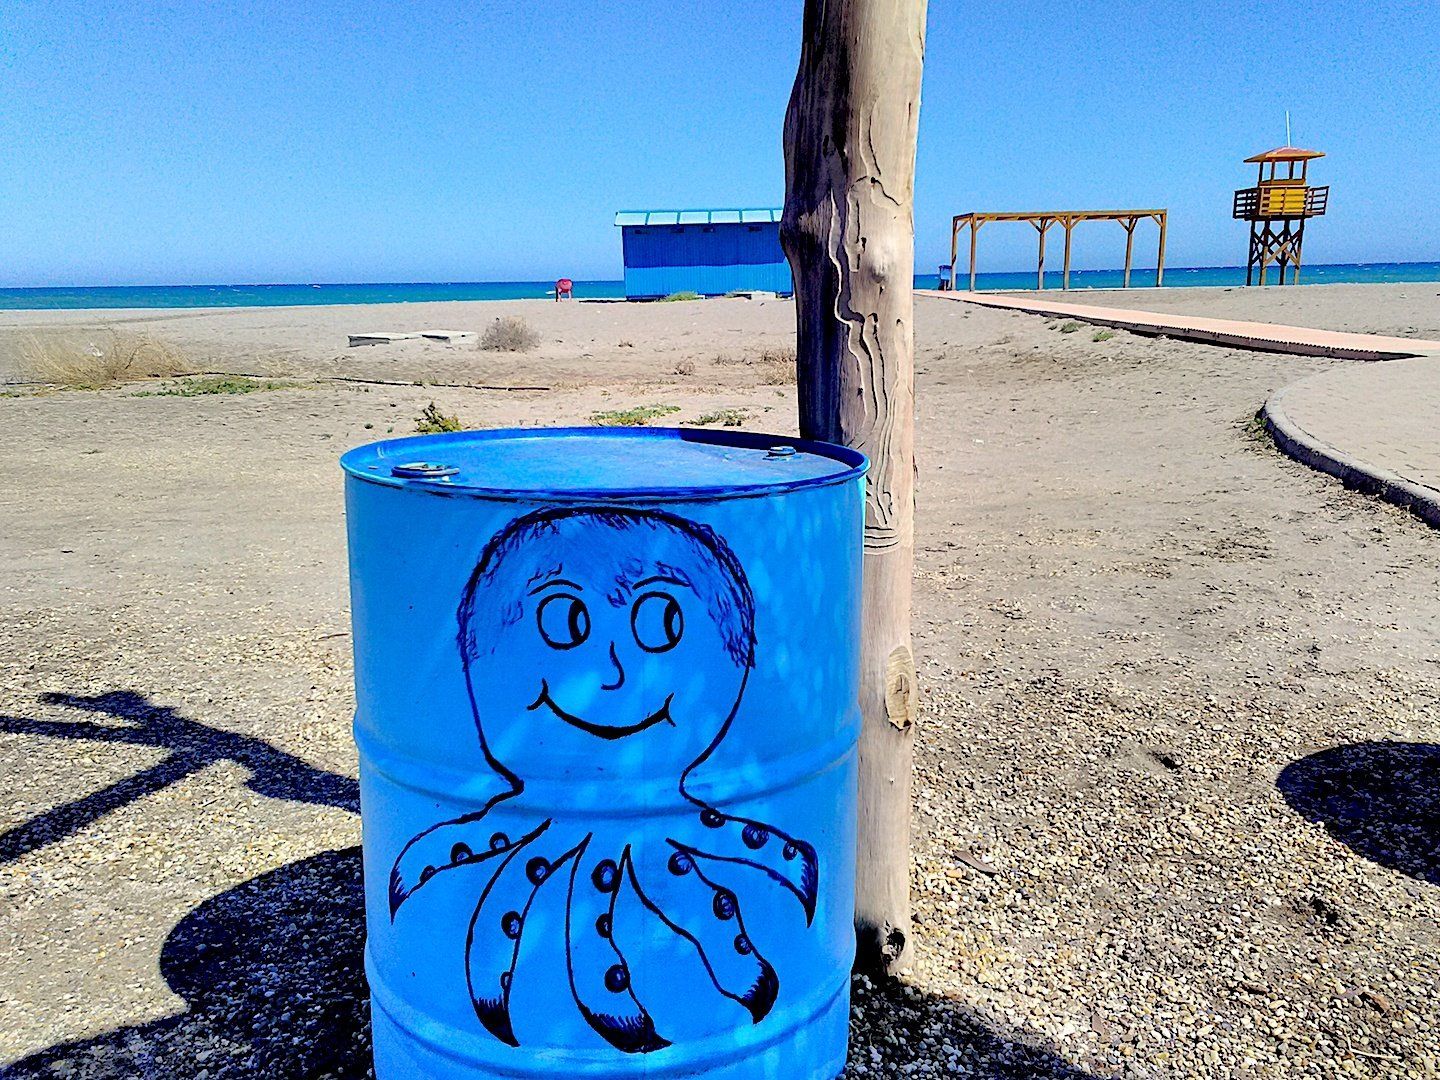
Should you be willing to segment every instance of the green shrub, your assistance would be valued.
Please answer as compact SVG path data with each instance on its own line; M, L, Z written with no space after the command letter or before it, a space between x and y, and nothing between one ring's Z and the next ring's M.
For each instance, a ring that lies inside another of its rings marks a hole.
M718 410L698 417L695 423L702 426L716 424L727 427L740 427L748 417L746 410L735 408Z
M246 394L256 392L298 388L300 384L295 382L254 378L242 375L216 375L185 378L156 390L139 391L134 396L172 396L187 397L234 394Z
M600 426L644 426L654 419L681 411L677 405L658 405L639 406L624 410L596 412L591 415L591 422Z
M694 301L701 299L700 295L693 291L686 290L674 292L668 295L663 298L663 302Z
M415 429L417 434L436 434L458 432L464 429L457 415L446 416L440 412L433 400L422 412L417 419Z

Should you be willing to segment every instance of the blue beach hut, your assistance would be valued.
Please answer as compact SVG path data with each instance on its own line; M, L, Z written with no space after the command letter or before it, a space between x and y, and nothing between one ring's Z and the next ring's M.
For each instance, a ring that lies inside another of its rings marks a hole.
M792 277L779 240L780 209L685 210L625 211L616 214L615 224L621 229L626 299L656 299L687 290L704 296L717 296L738 290L792 293Z

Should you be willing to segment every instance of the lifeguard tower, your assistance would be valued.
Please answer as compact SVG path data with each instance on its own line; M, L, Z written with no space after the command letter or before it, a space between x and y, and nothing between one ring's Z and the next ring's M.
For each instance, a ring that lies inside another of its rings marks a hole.
M1264 286L1267 266L1276 262L1280 272L1279 283L1286 283L1286 266L1292 267L1291 284L1298 282L1305 223L1310 218L1325 215L1329 186L1309 187L1307 180L1308 162L1325 156L1322 152L1286 146L1249 157L1244 162L1257 164L1259 171L1256 186L1234 191L1233 218L1251 222L1246 285L1253 285L1258 269L1258 283ZM1286 166L1285 175L1280 175L1281 166Z

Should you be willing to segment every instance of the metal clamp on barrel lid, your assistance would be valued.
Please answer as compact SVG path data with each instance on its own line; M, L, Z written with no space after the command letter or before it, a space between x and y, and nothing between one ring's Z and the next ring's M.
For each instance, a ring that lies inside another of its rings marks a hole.
M457 467L427 462L412 462L391 467L391 475L398 478L417 479L445 479L456 475L460 472Z

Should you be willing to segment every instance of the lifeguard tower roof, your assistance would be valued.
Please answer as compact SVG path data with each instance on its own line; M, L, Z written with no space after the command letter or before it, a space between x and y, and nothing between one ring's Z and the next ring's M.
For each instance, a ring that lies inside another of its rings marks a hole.
M1323 152L1287 146L1270 150L1244 159L1245 163L1264 163L1304 161L1320 158L1326 156Z

